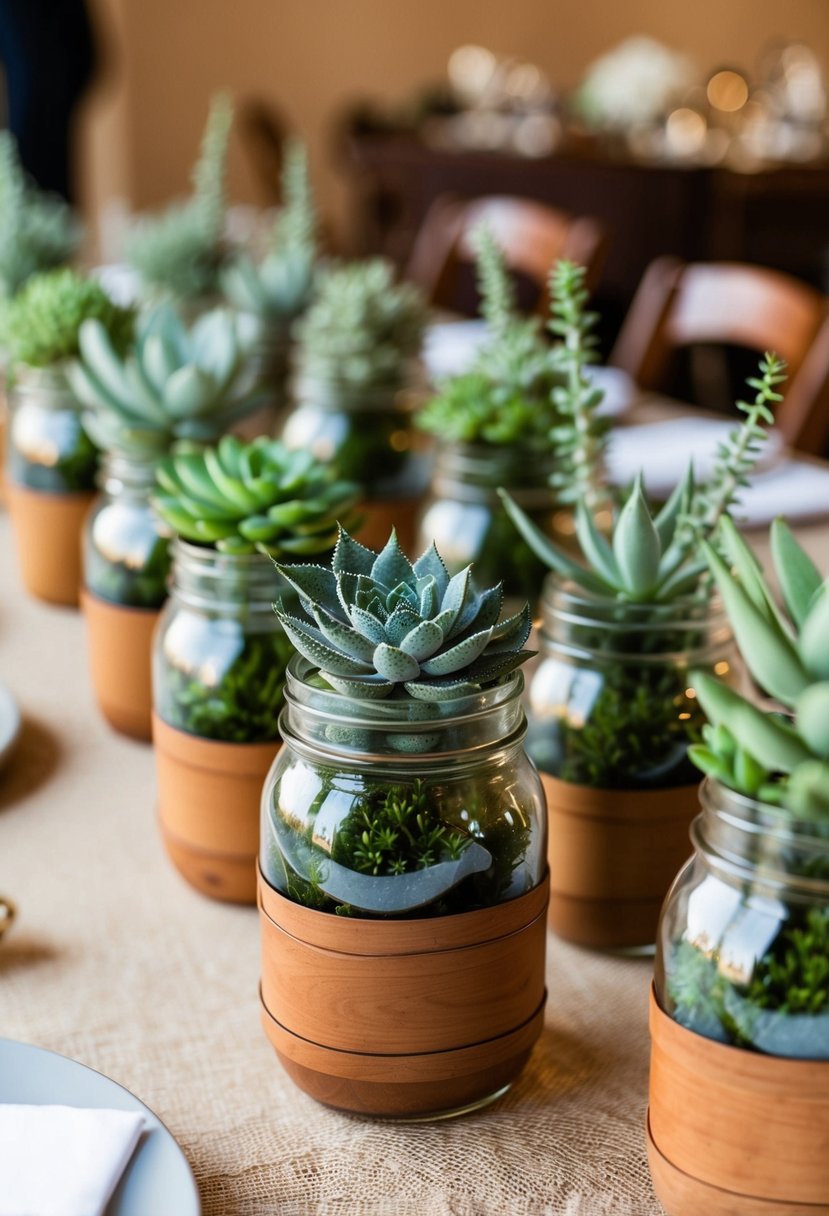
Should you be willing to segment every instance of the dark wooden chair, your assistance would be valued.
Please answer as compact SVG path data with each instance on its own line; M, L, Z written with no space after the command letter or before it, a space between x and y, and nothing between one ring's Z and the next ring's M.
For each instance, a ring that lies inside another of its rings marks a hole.
M677 348L716 345L745 348L758 352L773 350L789 363L785 399L777 409L777 425L788 444L805 452L822 455L829 440L829 299L810 286L779 271L742 263L685 263L670 256L656 259L645 272L608 362L628 372L643 389L654 390L666 387L664 378Z
M588 217L575 217L538 202L518 197L496 196L467 200L448 195L439 197L431 206L416 237L405 276L420 284L430 302L437 307L458 310L457 294L460 275L475 259L472 235L479 225L486 224L503 251L510 270L530 281L536 289L538 311L546 312L548 301L548 278L552 263L563 257L583 264L588 270L588 285L595 283L605 245L604 231L596 221Z

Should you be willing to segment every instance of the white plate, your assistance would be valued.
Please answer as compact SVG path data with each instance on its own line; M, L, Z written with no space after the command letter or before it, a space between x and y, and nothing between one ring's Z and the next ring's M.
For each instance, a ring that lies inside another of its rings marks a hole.
M423 359L428 378L433 383L444 378L461 374L468 370L487 337L487 324L479 318L459 321L437 322L427 328L424 344ZM629 375L620 369L602 366L591 366L586 370L592 382L606 393L598 412L604 416L619 416L629 409L636 397L636 387Z
M200 1216L201 1208L198 1192L190 1167L177 1143L155 1114L127 1090L105 1076L70 1058L31 1045L0 1038L0 1102L27 1104L52 1104L140 1111L145 1117L147 1128L106 1210L106 1216Z
M21 715L15 699L11 693L5 686L0 684L0 769L9 757L17 741L21 727Z

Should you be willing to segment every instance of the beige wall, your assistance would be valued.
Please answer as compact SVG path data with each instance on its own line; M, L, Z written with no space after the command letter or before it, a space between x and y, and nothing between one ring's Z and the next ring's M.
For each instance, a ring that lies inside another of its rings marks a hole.
M646 32L692 55L704 69L729 62L750 69L762 47L776 37L801 38L811 43L829 65L829 0L580 0L94 0L108 48L108 70L90 102L82 125L85 197L91 212L119 196L135 207L151 207L185 190L211 92L225 86L239 99L260 96L273 99L310 143L314 177L325 208L342 232L346 222L346 180L334 163L331 148L332 123L342 106L358 96L401 102L423 83L441 79L450 50L467 41L538 62L562 89L575 83L589 60L632 33ZM260 202L256 182L237 137L231 153L231 183L235 200Z

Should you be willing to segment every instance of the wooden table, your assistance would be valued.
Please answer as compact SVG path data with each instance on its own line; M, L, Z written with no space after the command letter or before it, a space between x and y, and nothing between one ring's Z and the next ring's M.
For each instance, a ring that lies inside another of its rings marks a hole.
M0 779L0 889L19 903L19 919L0 946L0 1034L69 1054L121 1082L154 1109L178 1139L196 1172L206 1216L626 1216L659 1216L646 1165L643 1131L648 1061L647 1006L652 960L597 955L549 939L547 982L549 994L544 1034L523 1077L505 1098L485 1112L445 1124L393 1125L350 1118L319 1107L293 1087L276 1062L260 1028L257 997L259 936L256 911L213 904L186 887L163 855L155 820L155 781L152 749L113 734L96 712L87 675L84 624L78 614L29 600L20 587L6 516L0 513L0 679L14 691L25 713L25 732L13 763ZM825 568L829 565L828 521L801 530L807 548Z

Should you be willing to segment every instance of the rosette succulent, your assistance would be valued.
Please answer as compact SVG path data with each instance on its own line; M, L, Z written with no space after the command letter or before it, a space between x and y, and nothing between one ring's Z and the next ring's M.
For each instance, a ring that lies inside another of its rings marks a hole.
M89 320L79 328L79 359L68 371L74 393L85 408L85 426L101 448L151 456L165 453L175 441L211 442L259 403L258 385L248 357L256 334L246 320L223 308L205 313L189 329L172 306L168 302L141 316L136 323L134 340L126 351L120 353L101 321Z
M533 653L522 649L532 626L528 607L500 622L502 595L500 585L480 591L472 580L470 567L450 578L434 545L412 564L400 548L394 531L380 554L362 546L342 529L329 569L313 564L278 567L286 581L298 592L306 617L298 617L278 602L276 612L288 637L336 691L359 698L408 697L415 700L433 702L456 698L496 684Z
M246 445L232 436L224 436L215 448L173 454L158 463L157 480L161 490L152 500L157 511L168 526L184 540L215 547L221 554L242 555L260 552L278 558L331 552L338 537L338 520L352 521L358 487L336 478L332 467L321 464L306 452L291 452L279 441L261 437Z
M720 592L740 650L754 681L781 709L764 709L702 672L696 679L697 695L711 722L704 730L704 743L691 749L691 756L701 769L742 794L789 809L798 818L829 820L829 579L824 579L781 518L772 524L771 541L775 575L783 597L785 612L779 607L754 555L728 519L722 521L719 536L734 572L710 544L702 546Z
M208 296L218 291L220 271L225 259L224 230L227 206L226 189L226 157L233 112L227 96L219 95L213 99L202 141L199 159L193 171L194 194L186 201L172 204L161 215L140 217L126 237L124 258L138 271L145 288L185 300Z

